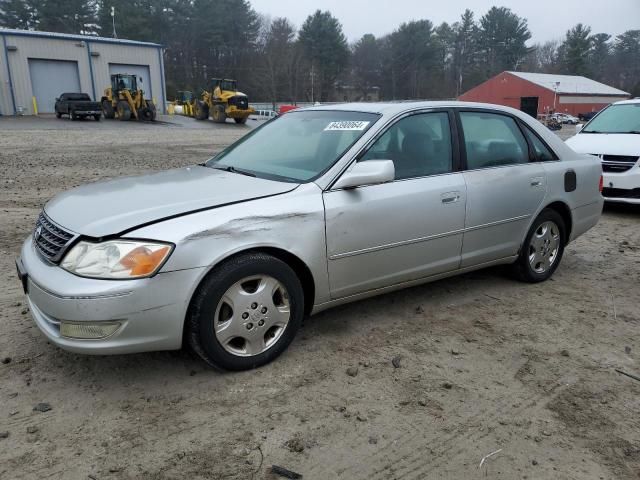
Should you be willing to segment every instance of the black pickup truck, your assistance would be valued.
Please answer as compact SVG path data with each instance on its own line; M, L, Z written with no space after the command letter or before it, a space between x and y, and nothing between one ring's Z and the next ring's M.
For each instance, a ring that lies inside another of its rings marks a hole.
M60 118L64 115L68 115L71 120L76 120L79 118L93 117L98 122L101 118L102 112L101 103L92 101L88 94L80 93L63 93L56 99L55 108L56 117Z

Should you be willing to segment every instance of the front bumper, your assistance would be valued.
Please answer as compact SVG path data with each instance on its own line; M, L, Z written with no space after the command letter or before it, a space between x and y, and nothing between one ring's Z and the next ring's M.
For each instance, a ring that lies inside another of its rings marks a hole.
M17 261L18 270L25 289L32 317L39 328L50 341L63 349L78 353L98 355L132 353L150 351L179 349L182 344L183 325L190 298L203 272L202 268L160 273L151 278L123 281L90 279L79 277L45 261L37 252L30 237L24 243L20 257ZM74 323L93 322L117 322L121 324L118 330L106 338L94 340L83 340L65 337L61 333L60 324L65 321Z
M615 173L603 172L603 178L604 189L603 194L606 202L624 203L640 205L640 165L637 164L626 172L620 173Z

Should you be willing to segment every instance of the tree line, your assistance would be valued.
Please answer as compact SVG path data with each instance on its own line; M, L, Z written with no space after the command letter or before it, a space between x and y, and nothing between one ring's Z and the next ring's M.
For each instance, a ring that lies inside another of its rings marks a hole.
M328 11L315 11L298 29L288 18L274 18L258 14L247 0L0 0L0 27L106 36L165 44L165 66L168 98L172 98L178 90L201 91L213 77L237 78L241 89L255 101L322 101L376 98L385 99L452 98L505 70L583 75L640 96L640 30L629 30L614 38L606 33L593 33L588 25L578 24L567 31L562 40L530 44L532 36L526 20L506 7L493 7L480 16L467 9L456 22L436 25L428 19L413 20L402 24L392 32L379 38L369 33L350 45L340 22Z

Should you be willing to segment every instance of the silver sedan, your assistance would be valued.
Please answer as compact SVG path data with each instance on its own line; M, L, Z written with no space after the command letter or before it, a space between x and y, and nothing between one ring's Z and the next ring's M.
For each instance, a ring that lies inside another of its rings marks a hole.
M601 166L597 158L577 154L533 118L511 108L456 102L352 104L295 110L261 126L202 165L86 185L61 194L46 204L16 263L35 322L52 343L77 353L108 354L174 349L188 343L208 364L235 371L260 366L280 355L294 338L304 316L347 302L497 264L511 264L515 275L526 283L547 280L559 266L565 246L597 223L603 206Z

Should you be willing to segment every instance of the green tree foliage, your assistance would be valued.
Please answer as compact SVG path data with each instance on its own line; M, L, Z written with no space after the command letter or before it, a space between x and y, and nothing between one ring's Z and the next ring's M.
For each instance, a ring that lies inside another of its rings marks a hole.
M492 7L480 20L478 36L478 44L480 51L480 60L488 77L492 76L505 70L518 70L529 52L526 42L532 37L526 20L513 13L510 9L503 7Z
M85 0L39 0L36 2L32 2L37 13L37 26L39 30L78 34L94 34L96 29L95 20L95 6L94 2Z
M580 23L569 30L562 41L528 45L531 35L526 20L505 7L492 7L478 19L468 8L456 23L435 25L428 19L417 19L403 24L381 38L367 33L349 47L339 21L328 12L317 11L308 17L299 31L285 18L271 19L259 16L253 9L249 0L0 0L0 27L96 35L113 37L112 6L115 10L115 25L118 38L163 43L167 91L170 99L179 90L190 90L198 94L209 85L212 77L235 78L253 101L297 101L341 99L344 87L355 88L355 98L365 99L374 89L379 88L383 99L442 98L455 97L503 70L513 70L584 75L640 96L640 30L630 30L614 38L606 33L591 34L591 28Z
M259 52L258 61L264 72L261 78L264 82L264 87L272 101L282 100L295 101L297 94L297 82L299 67L299 49L295 41L296 29L287 18L277 18L272 21L265 21L259 44Z
M327 101L339 75L344 72L349 60L349 49L340 22L328 12L317 10L314 14L309 16L304 23L299 33L299 41L305 56L306 63L308 62L313 92L313 100Z
M427 85L429 75L437 64L436 49L436 42L433 25L429 20L419 20L402 24L398 29L390 35L390 50L391 56L387 65L389 68L388 72L392 81L392 87L391 92L392 98L425 98L429 96Z
M372 34L366 34L352 46L352 73L353 85L359 92L360 98L366 98L371 89L380 86L383 65L382 56L382 46L380 41Z
M635 96L640 96L640 30L631 30L617 36L613 48L613 57L615 61L615 65L614 70L618 77L621 88Z
M588 58L592 47L591 32L591 28L580 23L567 31L565 39L559 49L559 59L563 73L574 75L581 75L588 76L590 71Z
M0 0L0 25L7 28L22 29L30 29L36 27L36 12L33 3L26 0Z
M460 21L454 24L453 29L453 56L452 61L453 77L453 81L455 85L455 95L457 96L466 91L467 87L472 84L473 75L478 69L477 52L478 54L478 41L479 33L475 21L473 12L467 8L461 17Z

